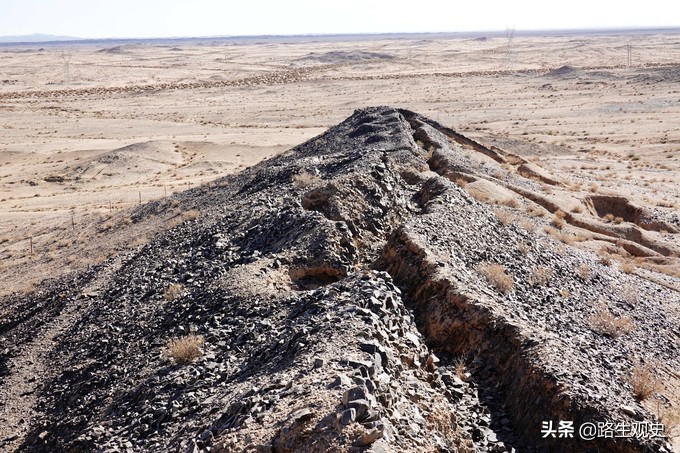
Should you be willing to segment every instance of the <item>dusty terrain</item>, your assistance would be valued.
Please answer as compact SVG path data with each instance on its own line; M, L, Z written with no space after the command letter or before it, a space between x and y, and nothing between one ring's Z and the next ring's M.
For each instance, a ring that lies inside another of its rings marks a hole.
M5 449L21 451L417 451L672 451L669 442L677 429L678 353L678 291L650 280L645 272L620 266L618 259L629 253L644 258L678 261L678 242L660 240L647 218L677 232L680 222L649 208L612 226L602 217L590 191L576 192L562 182L552 181L550 195L543 190L547 174L516 154L486 146L411 111L383 107L361 110L320 136L235 175L132 209L127 231L134 231L178 209L186 213L200 206L202 211L141 245L79 273L41 284L37 292L2 299L0 331L0 400L2 404L0 435ZM668 430L656 435L544 438L539 430L544 421L621 425L667 423ZM200 335L199 353L189 359L172 346L171 340L193 338ZM573 244L599 244L607 255L578 250Z
M644 34L515 37L510 46L506 37L408 39L320 40L308 39L189 43L101 43L97 45L0 47L0 257L3 270L2 292L24 288L66 266L99 261L112 252L98 249L96 238L83 236L83 228L135 204L155 199L235 171L276 154L319 133L365 105L389 105L412 109L465 133L527 157L539 159L543 167L562 171L576 184L620 191L639 203L677 211L679 193L680 93L679 34ZM132 238L123 234L121 240L145 241L148 233ZM632 67L627 67L627 43L631 42Z
M274 451L372 448L376 451L547 449L562 448L631 451L670 449L661 439L554 444L537 437L542 419L625 423L632 420L667 421L677 442L680 257L680 69L677 33L608 36L599 35L502 38L371 39L104 45L0 47L0 263L2 304L0 308L0 440L4 449L116 448L138 450L197 449ZM193 332L204 336L201 359L188 367L167 358L167 341ZM635 395L634 371L652 369L653 390L643 398ZM360 111L324 135L319 135L367 104L399 107Z

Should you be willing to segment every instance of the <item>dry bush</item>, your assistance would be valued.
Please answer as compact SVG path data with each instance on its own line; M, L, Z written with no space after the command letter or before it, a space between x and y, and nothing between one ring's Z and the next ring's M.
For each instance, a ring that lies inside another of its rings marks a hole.
M625 262L620 264L620 270L626 274L630 274L634 272L636 268L636 267L633 263L629 262Z
M562 231L561 231L554 237L558 240L564 243L564 244L571 245L576 241L577 237L576 235Z
M517 248L523 255L527 255L531 249L529 245L525 243L522 243L518 244Z
M171 358L180 364L189 364L193 362L202 355L201 347L204 343L204 337L193 334L189 334L189 335L169 341L167 347L167 356Z
M488 282L492 285L499 291L503 293L508 293L514 289L514 283L512 277L507 274L504 266L500 264L490 263L482 263L477 267L477 271L486 278Z
M611 256L606 250L602 249L601 248L598 252L599 262L604 265L608 266L612 264L612 260Z
M643 364L638 361L635 361L630 375L627 382L632 386L634 395L640 400L644 400L656 392L660 390L660 383L653 371L654 367L650 364Z
M553 274L551 269L544 267L536 267L532 269L532 270L528 280L529 284L533 286L543 286L548 283Z
M554 228L550 226L547 225L543 227L543 232L544 230L546 234L554 239L557 239L557 235L558 231Z
M518 225L525 230L529 232L534 232L536 228L536 226L533 222L528 219L524 218L519 220Z
M465 361L462 357L457 357L453 362L454 373L457 377L463 381L467 381L468 377L467 372L467 367Z
M515 220L515 216L510 213L506 211L499 209L495 209L493 210L494 214L501 224L505 225L506 226L514 222Z
M545 216L545 210L539 206L534 206L529 210L529 214L533 217L541 217Z
M680 436L680 410L677 405L672 405L669 407L665 407L659 410L657 415L658 415L659 420L664 426L665 431L669 437L674 438Z
M612 222L614 220L615 216L613 214L609 213L603 217L603 218L604 221L608 222Z
M597 333L611 337L616 338L629 333L633 331L635 327L633 320L627 316L617 316L607 309L603 302L596 313L590 317L589 322L591 329Z
M576 213L582 213L584 210L582 206L581 205L577 205L572 208L571 212Z
M473 186L474 187L469 187L466 189L469 194L476 200L480 202L489 203L493 200L488 196L488 194L487 193L480 190L479 190Z
M554 216L551 222L552 225L558 229L562 229L565 225L564 214L562 211L557 211Z
M501 202L502 205L517 209L520 206L518 202L515 198L508 198L510 199L506 199Z
M622 299L631 305L635 305L638 301L639 296L639 292L637 286L631 283L628 283L621 288L622 295Z
M590 266L584 263L581 263L577 268L577 273L582 279L587 281L589 280L591 275L591 271Z
M184 286L178 283L173 283L165 290L164 294L164 298L169 301L172 301L182 296L184 292Z
M624 222L624 219L621 217L615 217L613 221L616 224L620 224Z
M455 184L462 188L463 188L468 185L468 181L460 177L456 177L451 181Z
M294 184L299 187L307 187L317 185L321 183L322 179L318 176L310 173L306 171L301 172L301 173L294 175L292 179Z
M199 212L195 210L190 210L183 213L182 214L182 220L185 221L195 220L198 216Z
M562 298L567 299L571 296L571 292L568 289L564 288L560 290L560 294Z
M599 190L599 186L597 184L593 183L589 186L589 190L594 193L598 191Z

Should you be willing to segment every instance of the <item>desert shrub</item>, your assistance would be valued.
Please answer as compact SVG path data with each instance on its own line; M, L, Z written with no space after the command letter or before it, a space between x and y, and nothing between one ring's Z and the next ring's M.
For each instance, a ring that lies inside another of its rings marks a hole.
M490 263L482 263L477 268L478 272L486 278L489 283L502 293L508 293L514 289L514 283L512 277L507 274L504 266L500 264Z
M636 361L633 366L628 382L632 387L634 395L640 400L645 400L660 389L660 384L658 379L652 370L654 368L649 364L643 364Z
M169 301L172 301L182 296L184 292L184 286L178 283L174 283L170 285L167 288L164 293L164 298Z
M467 381L468 377L467 372L467 367L465 361L462 357L458 357L453 361L452 366L453 364L454 373L457 377L463 381Z
M514 198L510 198L503 200L501 203L502 205L517 209L520 206L518 201Z
M180 364L189 364L193 362L202 355L201 347L204 343L204 337L193 334L189 334L189 335L175 339L169 341L167 347L167 356L171 358Z
M183 213L182 214L182 220L185 221L195 220L198 216L199 212L195 210L190 210Z
M542 208L538 206L534 206L529 210L529 214L533 217L541 217L545 215L545 210Z
M562 229L565 225L565 219L564 221L565 214L563 211L559 210L554 214L551 224L555 227L559 229Z
M584 263L581 263L577 268L577 274L584 280L589 280L591 275L591 271L590 266Z
M637 287L633 283L629 283L621 287L622 299L632 305L634 305L638 302L639 292Z
M307 187L317 185L321 183L322 179L318 176L310 173L306 171L300 173L293 176L293 182L296 186L301 187Z
M631 274L635 271L636 267L633 263L629 262L623 262L625 263L621 263L620 268L621 271L627 274Z
M529 277L528 282L533 286L542 286L548 283L548 282L552 276L552 272L549 268L541 266L542 267L537 267L533 268Z
M514 222L515 221L515 217L510 213L501 209L495 209L493 210L494 214L501 224L505 225L506 226Z
M633 320L629 317L624 315L620 316L616 316L612 312L608 310L604 304L600 304L598 311L594 315L590 317L589 322L591 328L594 332L614 338L617 338L633 331L635 326Z

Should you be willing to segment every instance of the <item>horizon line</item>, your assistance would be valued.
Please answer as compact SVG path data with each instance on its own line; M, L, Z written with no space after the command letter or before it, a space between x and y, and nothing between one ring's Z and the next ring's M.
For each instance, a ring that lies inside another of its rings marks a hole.
M516 36L526 33L564 33L597 32L674 31L680 32L680 25L671 25L667 26L628 26L614 27L610 26L577 28L548 28L520 29L513 27L507 27L503 29L488 29L457 31L417 31L401 32L397 31L385 32L317 33L267 34L214 35L185 35L140 37L136 36L120 37L103 37L99 38L49 34L45 33L34 33L19 35L0 35L0 39L0 44L26 44L79 43L99 41L122 41L141 40L146 41L179 40L264 38L346 37L361 36L427 35L502 34L512 30ZM52 40L38 41L1 41L4 38L15 38L19 39L32 37L30 36L41 36L57 38Z

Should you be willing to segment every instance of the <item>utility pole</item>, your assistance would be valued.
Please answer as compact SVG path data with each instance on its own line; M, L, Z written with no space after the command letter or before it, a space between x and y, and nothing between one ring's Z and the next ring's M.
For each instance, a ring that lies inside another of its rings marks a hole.
M70 79L70 68L71 54L70 52L66 53L62 51L61 57L64 62L64 81L69 83Z
M515 31L514 27L512 28L507 28L506 31L507 41L508 39L507 48L507 62L506 62L508 70L512 71L514 64L514 55L512 42L514 35L514 31Z

